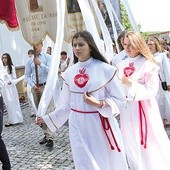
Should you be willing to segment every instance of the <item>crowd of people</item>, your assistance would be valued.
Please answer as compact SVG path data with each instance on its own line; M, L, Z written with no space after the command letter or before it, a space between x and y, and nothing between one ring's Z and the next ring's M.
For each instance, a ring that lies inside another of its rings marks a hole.
M66 51L60 52L60 61L58 74L58 78L53 98L50 102L46 114L40 118L35 116L46 84L51 61L52 48L48 47L46 52L42 52L43 43L41 42L35 46L34 50L28 50L29 57L25 66L25 81L27 85L27 94L29 102L30 111L30 115L36 117L36 125L37 123L45 134L39 142L40 146L44 144L51 151L54 146L53 140L55 131L61 127L67 120L69 127L69 137L76 170L105 170L112 170L116 169L123 170L161 170L170 170L170 164L169 158L170 148L170 142L166 133L165 128L170 125L170 61L168 49L163 42L156 37L150 37L145 41L139 33L125 30L119 35L118 40L119 49L115 51L111 61L108 61L105 56L101 54L91 34L87 31L77 32L72 39L72 46L74 57L74 63L72 63ZM1 73L0 78L0 87L2 96L8 113L8 122L4 125L7 127L23 122L23 118L19 103L17 90L13 79L16 79L15 67L13 65L10 55L6 53L2 55L2 65L0 68ZM4 156L0 158L3 164L3 169L7 170L11 167L6 148L0 135L0 149ZM1 109L0 118L0 134L2 131L2 127L3 109ZM11 93L16 96L15 101L11 100ZM120 124L116 118L120 114ZM164 82L166 84L166 88L161 87ZM15 107L11 110L11 105Z

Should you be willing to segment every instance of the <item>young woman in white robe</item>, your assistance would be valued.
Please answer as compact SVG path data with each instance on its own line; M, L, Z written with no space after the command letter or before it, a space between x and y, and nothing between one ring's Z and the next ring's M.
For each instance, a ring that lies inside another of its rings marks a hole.
M12 61L10 56L8 53L4 53L2 56L2 60L4 67L4 86L2 90L2 94L3 98L6 108L8 114L7 115L7 123L4 125L7 127L18 123L22 123L23 121L23 117L20 106L18 92L15 83L12 81L16 79L16 75L15 68L12 63Z
M116 69L107 63L106 59L101 55L90 33L86 31L75 33L72 43L76 62L77 63L67 69L63 76L64 80L63 88L60 97L60 103L58 109L46 116L40 117L37 118L37 124L45 122L51 131L55 131L59 128L69 119L69 133L71 146L76 170L127 170L128 168L125 155L122 137L117 121L115 117L119 112L117 104L121 107L123 106L125 99L122 93L121 85L116 76Z
M157 96L158 102L159 107L162 119L165 127L169 125L170 123L170 63L168 58L165 53L161 52L161 47L158 40L154 37L150 37L148 40L148 44L149 48L160 68L158 74L159 72L159 80L160 78L159 84L159 88ZM164 91L161 84L161 81L167 83L168 89L167 91Z
M170 160L169 156L170 150L170 142L164 128L161 118L156 98L159 85L159 80L158 73L159 67L153 57L147 45L144 40L139 33L131 32L125 33L124 44L124 48L130 57L118 64L118 78L121 80L124 87L124 91L127 98L127 102L126 106L121 114L120 118L122 134L129 165L131 170L170 170Z

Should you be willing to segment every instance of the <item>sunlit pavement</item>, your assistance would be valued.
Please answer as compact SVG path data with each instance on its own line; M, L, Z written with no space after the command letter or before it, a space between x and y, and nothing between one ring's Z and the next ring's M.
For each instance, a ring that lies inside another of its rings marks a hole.
M75 169L73 161L69 142L68 133L68 127L64 126L55 133L54 144L54 148L52 151L48 151L48 149L43 145L39 145L39 140L43 138L43 134L40 127L39 126L35 124L35 118L31 118L30 115L29 110L27 106L23 107L22 106L22 110L24 118L24 123L22 124L17 125L8 127L4 127L3 132L3 138L8 150L11 163L12 167L12 170L53 170L51 169L58 170L71 170ZM166 131L170 139L170 127L166 127ZM6 114L4 117L4 124L5 124L7 116Z
M48 151L48 149L44 146L46 145L40 145L39 142L43 137L43 134L41 128L37 125L35 123L35 118L30 117L30 115L28 107L24 107L26 108L22 108L22 110L24 118L24 123L8 127L4 127L3 132L3 138L7 148L9 155L12 167L12 170L53 170L51 169L60 170L70 170L74 169L74 165L71 152L68 135L68 127L64 126L55 133L54 142L54 148L52 151ZM6 114L4 117L4 124L5 124L7 116ZM0 168L1 170L1 165Z

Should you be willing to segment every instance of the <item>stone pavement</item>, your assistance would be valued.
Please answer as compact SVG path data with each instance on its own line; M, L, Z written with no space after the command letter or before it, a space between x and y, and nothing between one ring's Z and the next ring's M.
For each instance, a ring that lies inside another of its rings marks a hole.
M2 136L6 145L9 155L12 167L12 170L67 170L71 170L75 169L72 157L70 145L68 135L68 126L64 126L55 133L54 142L54 148L52 151L48 151L46 147L43 145L39 145L39 140L43 138L43 134L41 128L37 125L35 123L35 118L30 117L29 109L26 105L25 107L22 107L22 110L24 118L24 123L8 127L4 127L3 130L3 134ZM6 121L6 116L7 115L4 115L4 125ZM1 163L0 165L0 170L1 168Z
M68 170L75 170L71 152L69 140L68 135L68 127L64 126L55 133L54 144L54 148L52 151L48 151L43 144L43 146L39 146L39 140L43 138L43 134L39 126L35 124L35 118L31 118L30 116L29 109L26 104L26 106L22 107L22 110L24 118L24 123L22 124L17 125L9 127L4 127L3 132L3 138L8 150L11 163L12 167L12 170ZM170 128L169 126L166 130L166 131L170 139ZM5 114L4 119L4 124L5 124L7 116ZM1 169L1 164L0 167Z

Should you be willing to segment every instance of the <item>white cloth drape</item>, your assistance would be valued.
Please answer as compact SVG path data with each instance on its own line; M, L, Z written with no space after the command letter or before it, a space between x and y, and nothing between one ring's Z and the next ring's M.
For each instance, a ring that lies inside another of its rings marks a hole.
M96 1L94 0L88 1L90 0L78 0L79 5L80 7L87 31L88 31L92 34L97 45L99 49L109 61L112 57L113 50L112 47L112 41L108 30L104 22L104 20L101 14L98 6ZM65 10L66 5L66 1L62 0L56 0L57 8L57 29L56 40L52 54L52 61L48 77L46 86L43 94L41 98L38 110L38 115L44 115L47 109L47 107L53 95L54 90L58 78L58 74L59 58L62 47L64 36L64 24L65 18L66 12L65 14L66 8ZM117 18L114 12L113 7L109 7L110 2L106 0L105 2L109 13L110 19L111 17L112 24L114 24L114 18L115 16ZM98 31L95 19L93 12L95 12L96 16L97 16L101 31L104 39L104 43L102 44ZM115 37L116 35L116 30L114 25L113 26L114 31ZM106 49L103 49L105 45ZM95 9L94 11L91 9ZM115 15L113 18L113 14Z
M47 80L47 83L40 101L38 109L37 115L40 116L45 114L48 106L52 98L54 89L58 78L58 69L60 57L56 57L56 56L60 56L61 48L62 50L62 45L64 37L64 21L65 13L66 1L60 1L56 0L57 6L57 28L56 41L54 47L54 49L52 53L52 57L51 64Z

